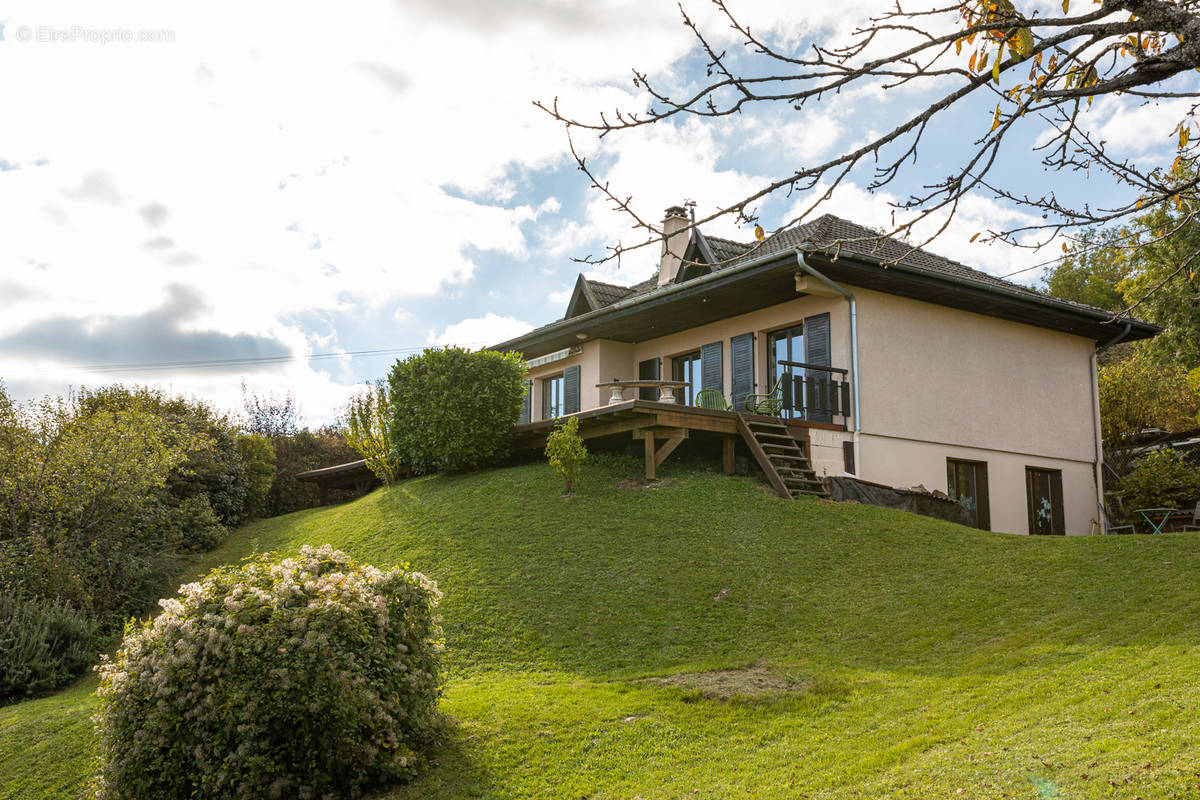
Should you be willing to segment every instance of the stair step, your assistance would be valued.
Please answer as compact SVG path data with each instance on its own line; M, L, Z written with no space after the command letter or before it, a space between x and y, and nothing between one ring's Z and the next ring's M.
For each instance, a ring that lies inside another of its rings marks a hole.
M769 458L778 459L782 461L788 461L809 463L807 457L800 455L799 456L780 454L769 454Z

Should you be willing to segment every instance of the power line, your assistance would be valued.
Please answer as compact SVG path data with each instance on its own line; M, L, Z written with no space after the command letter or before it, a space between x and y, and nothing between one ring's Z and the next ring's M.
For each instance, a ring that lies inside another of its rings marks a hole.
M189 370L239 366L265 366L295 362L323 361L333 359L402 355L423 351L427 346L414 347L389 348L366 350L258 357L147 362L129 362L72 366L66 368L95 373L112 373ZM487 344L483 342L471 342L459 346L473 346ZM43 369L35 371L43 373L56 370Z

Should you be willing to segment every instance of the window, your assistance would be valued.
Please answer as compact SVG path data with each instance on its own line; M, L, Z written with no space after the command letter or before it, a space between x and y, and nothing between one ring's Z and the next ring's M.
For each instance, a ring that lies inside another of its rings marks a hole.
M1065 535L1061 470L1056 470L1027 467L1026 472L1029 524L1029 533L1041 535Z
M672 379L676 381L684 381L689 384L681 390L675 389L678 402L684 405L694 405L695 396L701 388L701 351L690 353L672 358Z
M565 411L564 376L560 374L542 380L542 419L554 419L563 415Z
M962 503L972 515L972 526L990 531L990 511L988 497L987 468L986 462L982 462L952 459L947 459L947 492L951 498Z
M763 391L769 391L781 377L794 375L800 377L804 375L803 368L793 368L777 363L781 361L805 362L803 327L798 324L790 327L767 334L767 347L770 382ZM789 378L782 387L784 402L783 416L788 417L800 416L792 399L793 387Z

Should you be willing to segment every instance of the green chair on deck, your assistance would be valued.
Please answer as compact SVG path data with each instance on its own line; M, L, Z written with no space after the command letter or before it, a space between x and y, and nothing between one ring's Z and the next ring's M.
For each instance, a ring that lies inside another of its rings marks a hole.
M784 403L783 398L783 385L786 375L781 375L769 393L763 394L752 393L747 395L744 402L746 412L771 416L777 416L781 415Z
M702 389L696 395L694 401L695 407L715 410L732 411L732 407L728 404L722 392L715 389Z

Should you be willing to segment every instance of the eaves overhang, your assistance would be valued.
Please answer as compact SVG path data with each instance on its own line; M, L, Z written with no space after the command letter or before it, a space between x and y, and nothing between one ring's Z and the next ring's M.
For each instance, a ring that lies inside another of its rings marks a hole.
M818 246L776 252L677 284L668 284L590 312L555 322L489 348L502 351L516 350L531 358L594 339L604 339L632 343L656 338L792 300L797 296L794 278L797 268L797 254L801 252L830 279L861 288L901 296L1090 338L1100 344L1107 342L1128 323L1131 329L1125 340L1147 339L1162 330L1153 324L1013 287L986 285L908 264L888 263L855 253L833 256Z

